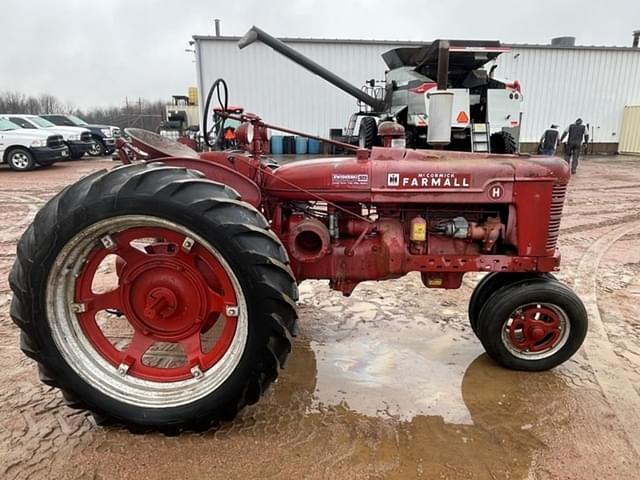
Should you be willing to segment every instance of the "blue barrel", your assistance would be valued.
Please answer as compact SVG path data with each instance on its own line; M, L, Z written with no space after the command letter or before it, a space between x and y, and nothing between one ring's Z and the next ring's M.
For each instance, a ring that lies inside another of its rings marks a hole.
M321 147L321 143L319 140L313 139L308 139L308 153L311 154L319 154L320 152Z
M275 135L271 137L271 154L276 155L282 155L283 153L283 136L277 136Z
M284 155L295 154L295 137L293 136L284 136L283 139L283 151Z
M300 155L301 154L306 154L307 152L307 140L309 140L305 137L297 136L296 139L296 147L295 145L296 154Z

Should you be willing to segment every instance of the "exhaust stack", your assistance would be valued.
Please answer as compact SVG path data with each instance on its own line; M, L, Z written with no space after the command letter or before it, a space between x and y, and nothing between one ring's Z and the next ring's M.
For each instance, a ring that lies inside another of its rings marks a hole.
M450 43L446 40L440 40L438 50L438 62L437 91L428 92L429 102L429 110L428 114L429 122L429 127L427 131L427 142L431 145L437 148L441 148L450 143L451 139L451 128L453 101L454 94L447 90L448 84Z
M352 96L373 108L377 112L383 112L385 109L385 102L368 95L359 88L346 81L289 46L255 26L253 26L238 42L239 49L242 49L257 41L261 42L270 47L287 58L320 77Z
M637 48L639 47L640 39L640 30L637 30L633 31L633 39L632 48Z

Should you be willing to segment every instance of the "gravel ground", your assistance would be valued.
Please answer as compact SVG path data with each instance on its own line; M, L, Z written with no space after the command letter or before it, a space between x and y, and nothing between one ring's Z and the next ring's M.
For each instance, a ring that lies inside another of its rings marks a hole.
M560 238L563 262L560 278L576 289L589 308L591 327L584 348L570 361L555 370L537 374L514 372L497 367L484 355L466 320L467 300L479 275L466 275L462 288L456 291L425 290L415 273L395 281L362 283L349 299L329 290L327 282L311 281L301 284L300 329L292 357L280 380L257 405L245 409L236 420L205 433L166 437L159 434L133 435L121 429L97 427L86 413L65 408L60 393L39 383L34 364L18 350L18 332L7 315L11 295L6 279L14 259L16 241L42 203L67 184L95 170L115 165L108 159L60 163L53 168L20 174L1 168L0 202L0 325L0 479L81 478L100 479L235 478L340 478L587 479L594 478L638 479L640 470L640 319L637 314L640 291L640 159L629 157L588 158L571 181Z

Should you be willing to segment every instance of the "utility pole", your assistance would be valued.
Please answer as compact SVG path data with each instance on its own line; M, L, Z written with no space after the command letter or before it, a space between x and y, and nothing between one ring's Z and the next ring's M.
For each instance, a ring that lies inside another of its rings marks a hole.
M130 127L129 118L129 106L128 97L125 97L125 114L127 127Z

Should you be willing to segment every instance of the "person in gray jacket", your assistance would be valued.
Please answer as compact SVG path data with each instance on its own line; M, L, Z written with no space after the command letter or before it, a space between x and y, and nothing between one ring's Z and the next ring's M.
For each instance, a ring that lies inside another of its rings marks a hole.
M577 169L582 143L588 143L589 137L587 127L583 124L582 119L578 118L573 124L569 125L560 138L561 143L568 135L565 153L565 158L571 167L571 173L575 174Z
M539 143L539 151L542 155L546 155L551 156L555 155L557 147L559 142L559 138L560 134L558 130L558 125L552 124L549 129L546 130L542 136Z

